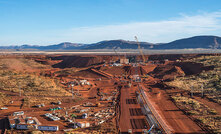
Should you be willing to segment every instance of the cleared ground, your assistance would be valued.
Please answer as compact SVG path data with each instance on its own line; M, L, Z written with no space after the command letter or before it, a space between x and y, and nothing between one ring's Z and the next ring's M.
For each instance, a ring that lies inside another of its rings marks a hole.
M8 110L1 110L0 115L1 119L14 112L23 110L29 115L37 117L43 123L48 124L59 125L61 130L57 133L63 133L62 129L68 128L68 123L64 121L50 121L42 115L48 112L46 110L54 106L50 102L62 101L62 107L70 107L88 102L96 104L99 101L99 107L93 107L91 111L95 112L110 107L114 107L116 114L110 119L103 124L85 129L78 130L74 132L84 132L88 133L94 131L102 133L106 133L111 131L111 133L126 132L131 129L134 132L142 132L142 130L150 128L141 109L141 105L137 103L135 92L138 90L137 83L130 80L130 76L138 74L142 76L142 84L146 87L145 91L152 104L169 127L176 133L208 133L208 129L196 120L196 117L206 117L206 120L200 120L210 125L208 117L220 117L220 105L215 100L220 99L216 96L208 96L201 98L198 92L195 98L190 99L190 92L177 86L169 85L166 81L181 83L188 78L198 77L200 73L209 74L215 74L206 72L214 71L213 64L218 62L211 62L211 64L203 64L207 61L198 61L196 58L191 61L185 61L185 58L192 57L198 57L201 55L157 55L156 57L146 56L153 59L145 65L133 66L135 65L112 66L108 64L102 64L105 59L107 63L113 59L117 60L118 56L93 56L89 55L76 59L79 56L70 56L54 55L46 56L30 55L26 56L22 55L9 55L0 57L0 102L0 106L8 107ZM186 110L191 108L191 112L195 112L191 106L198 103L202 103L200 108L203 107L203 112L213 109L218 113L215 115L205 116L188 114ZM89 86L78 85L73 88L75 93L79 91L81 95L72 100L71 87L66 83L80 79L87 79L93 85ZM117 96L116 106L112 104L112 99L103 101L101 98L105 99L114 94ZM46 106L43 108L35 108L31 106L45 102ZM189 101L173 101L174 96L178 98L186 99ZM127 83L122 81L132 81L132 87L127 87ZM19 96L19 87L21 89L22 97ZM80 65L76 65L79 60L83 60ZM215 70L219 69L219 65L215 64ZM215 125L219 127L218 118ZM184 61L176 61L176 59L181 59ZM163 58L170 60L165 62ZM220 86L217 83L214 87ZM10 104L11 99L14 103ZM64 114L65 111L59 111ZM183 107L179 106L181 103ZM93 124L95 121L91 121Z

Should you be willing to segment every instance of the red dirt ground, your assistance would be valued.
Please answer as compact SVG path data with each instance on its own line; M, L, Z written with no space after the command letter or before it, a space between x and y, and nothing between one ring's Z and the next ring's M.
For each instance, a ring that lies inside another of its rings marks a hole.
M170 99L169 95L164 88L154 87L150 87L157 82L159 82L159 78L166 79L175 77L173 75L182 76L183 72L187 75L199 73L203 70L208 70L214 67L205 67L201 65L203 64L171 62L166 65L160 65L156 67L158 65L150 65L138 67L141 75L145 73L155 73L152 75L158 78L148 77L146 84L148 88L152 88L154 92L147 92L147 94L156 107L160 114L176 133L204 133L200 127L193 121L185 115L176 106ZM122 132L126 132L130 129L134 129L136 131L140 131L145 128L144 125L146 125L148 129L150 127L143 122L144 116L140 112L140 106L134 102L135 93L136 87L130 88L122 88L121 93L121 99L120 104L121 108L120 119L120 129ZM42 70L53 74L53 73L63 68L80 67L86 67L99 64L105 60L106 61L116 60L118 56L63 56L55 55L53 56L49 56L41 57L35 56L25 57L27 58L36 59L43 64L53 65L57 69L49 68ZM117 79L113 79L109 80L101 75L93 72L90 68L76 73L68 77L79 77L93 79L102 78L102 81L95 81L98 87L102 88L104 93L109 92L117 87L113 85ZM106 71L107 73L119 75L128 71L132 69L131 74L135 74L133 67L125 67L129 69L127 70L123 67L101 67L101 71ZM27 111L40 118L43 123L52 123L44 120L40 115L44 114L46 111L40 111L46 109L52 106L47 106L41 109L41 108L36 111L31 112L34 108L26 109L21 110ZM206 100L199 98L195 98L198 100L206 104L210 107L216 109L220 114L220 109L218 109L217 105ZM2 116L19 110L20 101L15 102L16 107L8 109L10 112L0 114ZM177 57L177 55L171 55L163 56L158 55L155 59L159 60L167 58L168 59L175 60ZM24 71L24 68L22 68L22 64L15 61L11 66L11 68L15 68L20 71ZM96 88L91 88L93 89L85 93L84 97L95 96L96 94ZM25 66L25 70L27 70L35 72L42 69L35 69ZM60 128L65 128L63 123L59 123ZM185 58L186 55L180 55L179 57L180 59ZM69 103L64 103L64 107L70 105ZM79 102L71 104L72 105L79 104ZM190 55L193 57L199 55ZM80 102L88 101L87 99ZM148 58L151 59L152 55ZM54 75L50 76L54 78Z
M169 79L173 79L175 75L176 76L181 76L185 75L185 74L181 68L176 66L170 65L160 65L156 67L150 74L154 75L155 77L166 80Z
M142 129L148 129L150 128L148 124L143 120L145 120L145 116L142 114L140 105L136 103L135 91L137 87L128 88L124 88L124 86L121 90L120 105L121 109L119 115L120 113L120 118L119 122L120 126L120 132L128 132L129 129L133 130L133 132L142 132ZM132 101L133 100L135 101Z
M101 67L100 70L103 71L104 71L110 74L115 75L120 75L125 74L125 70L123 66L119 66L113 67L107 66L105 67Z
M194 96L194 99L206 105L210 108L215 109L220 116L221 114L221 105L217 104L219 103L214 103L214 102L207 100L209 99L198 97L199 96Z
M147 91L146 93L149 97L153 104L155 104L155 108L157 109L161 116L171 127L174 131L174 133L204 133L200 127L193 121L189 118L181 111L175 105L170 99L165 90L161 90L158 88L154 88L151 90L155 91L151 93Z

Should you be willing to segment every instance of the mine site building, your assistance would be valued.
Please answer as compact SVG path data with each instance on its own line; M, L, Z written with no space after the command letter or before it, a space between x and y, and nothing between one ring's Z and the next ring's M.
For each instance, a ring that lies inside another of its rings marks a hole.
M114 63L113 66L122 66L122 64L116 63Z
M24 115L20 115L16 116L8 116L8 121L10 122L8 122L11 129L26 130L33 129L37 129L37 127L40 123L36 117L27 117Z
M123 64L129 64L129 59L123 58L125 59L120 59L120 63Z
M49 126L45 126L41 125L43 126L38 126L38 130L43 131L58 131L59 130L59 126L52 126L54 125Z
M16 129L21 130L26 130L33 129L37 129L37 125L33 124L17 124L16 127Z
M90 85L90 82L86 80L80 80L80 84L83 85Z
M3 110L7 110L9 108L5 107L1 107L0 109Z
M26 124L17 124L16 127L16 129L21 130L28 130L28 125Z
M24 115L24 112L22 111L18 111L20 112L15 112L14 111L13 116Z
M90 127L90 123L88 122L78 122L77 125L78 127L83 128Z

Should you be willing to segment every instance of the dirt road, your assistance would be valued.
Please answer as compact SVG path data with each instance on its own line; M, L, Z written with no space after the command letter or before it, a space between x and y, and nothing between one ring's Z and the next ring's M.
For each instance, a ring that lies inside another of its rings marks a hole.
M120 127L120 131L121 133L126 132L130 129L134 132L142 132L142 129L148 129L150 128L147 123L145 119L145 117L142 112L139 104L137 104L136 99L135 93L136 87L131 87L133 88L122 88L121 91L120 105L121 109L120 116L120 122L119 120Z
M146 94L150 99L154 105L154 106L160 115L174 131L174 133L205 133L198 125L187 116L178 108L175 105L170 99L165 90L162 90L158 88L152 88L153 92L146 92ZM147 89L146 91L148 91Z

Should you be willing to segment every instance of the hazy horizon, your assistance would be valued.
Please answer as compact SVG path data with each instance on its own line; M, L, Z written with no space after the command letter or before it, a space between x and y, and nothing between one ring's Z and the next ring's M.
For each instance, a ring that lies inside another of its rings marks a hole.
M114 39L112 40L102 40L97 42L87 43L72 42L65 41L56 43L54 44L46 44L42 45L36 44L27 44L13 45L6 45L9 46L20 46L25 45L38 46L42 46L57 45L63 43L70 43L83 44L84 45L98 43L104 41L110 41L117 40L132 41L136 41L134 40L130 40L118 39ZM169 41L170 42L157 42L153 44L168 43L178 40L188 38L194 37L196 36L191 36L189 37L181 38ZM215 36L217 35L195 35L198 36ZM140 41L139 39L139 42L154 43L152 42ZM0 45L1 46L6 46L4 45ZM220 36L216 36L218 37L220 37Z

